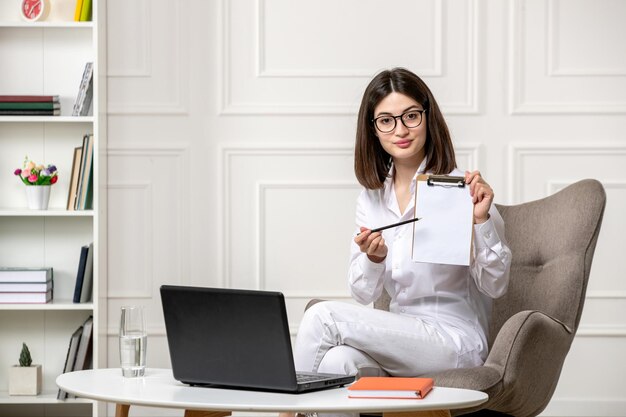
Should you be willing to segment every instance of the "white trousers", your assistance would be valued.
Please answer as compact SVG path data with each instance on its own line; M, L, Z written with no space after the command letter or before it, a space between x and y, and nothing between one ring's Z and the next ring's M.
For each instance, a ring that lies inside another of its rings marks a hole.
M327 301L315 304L306 311L299 329L294 350L295 368L300 371L343 374L362 376L399 376L414 377L419 375L457 367L459 355L447 336L436 327L418 318L397 314L362 306L339 302ZM356 414L342 414L337 416L348 417Z
M454 344L450 342L450 338L436 326L427 323L419 318L406 316L362 306L339 302L328 301L315 304L305 312L297 337L294 350L295 369L303 371L346 374L361 376L383 376L387 375L411 377L457 367L459 356Z

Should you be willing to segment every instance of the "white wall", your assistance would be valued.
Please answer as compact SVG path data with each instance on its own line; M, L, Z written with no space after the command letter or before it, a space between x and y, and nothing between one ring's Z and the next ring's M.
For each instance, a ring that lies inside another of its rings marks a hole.
M292 331L296 333L306 300L313 297L348 299L346 280L348 247L354 219L354 201L359 189L351 169L356 112L364 87L377 71L394 66L405 66L422 75L438 99L451 128L461 168L480 169L496 191L496 202L510 204L541 198L580 178L595 177L604 183L609 198L591 277L582 322L546 416L626 416L625 378L626 324L626 259L623 255L626 205L626 42L626 2L615 0L396 0L392 1L194 0L108 0L109 220L109 366L118 365L116 338L120 304L144 304L150 312L148 366L170 367L158 290L163 283L281 290L286 294ZM153 409L139 409L139 415L164 414Z

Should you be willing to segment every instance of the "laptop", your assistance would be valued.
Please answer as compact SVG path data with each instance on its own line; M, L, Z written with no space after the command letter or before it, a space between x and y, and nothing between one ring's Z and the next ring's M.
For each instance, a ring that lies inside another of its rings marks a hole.
M170 356L174 378L179 381L194 386L204 386L295 393L301 393L345 385L354 381L354 376L296 372L293 357L285 304L283 294L278 292L163 285L160 289Z

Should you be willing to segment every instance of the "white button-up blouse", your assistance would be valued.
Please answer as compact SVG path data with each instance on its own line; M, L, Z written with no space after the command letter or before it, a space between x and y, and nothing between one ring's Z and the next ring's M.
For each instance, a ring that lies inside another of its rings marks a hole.
M459 367L476 366L483 363L487 355L487 336L491 311L492 299L500 297L507 291L511 254L504 237L504 222L492 203L488 222L475 225L472 263L468 266L420 263L411 260L412 234L412 225L408 224L382 231L389 252L384 262L374 264L352 241L349 274L349 284L353 298L364 305L376 300L385 288L391 298L390 311L399 314L418 317L439 329L459 351ZM414 198L410 200L404 214L400 214L391 175L380 190L364 189L358 198L356 218L357 232L360 226L373 228L413 218ZM423 173L424 162L413 179L410 191L414 197L417 174ZM464 176L464 172L455 169L450 175Z

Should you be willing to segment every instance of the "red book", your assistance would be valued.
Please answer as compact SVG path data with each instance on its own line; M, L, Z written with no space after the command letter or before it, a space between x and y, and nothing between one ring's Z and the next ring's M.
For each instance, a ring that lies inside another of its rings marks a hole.
M0 95L0 102L50 102L59 101L59 96L57 95L48 96L40 95Z
M432 390L434 383L433 378L414 378L392 377L362 377L349 387L349 398L379 398L402 399L422 399Z

